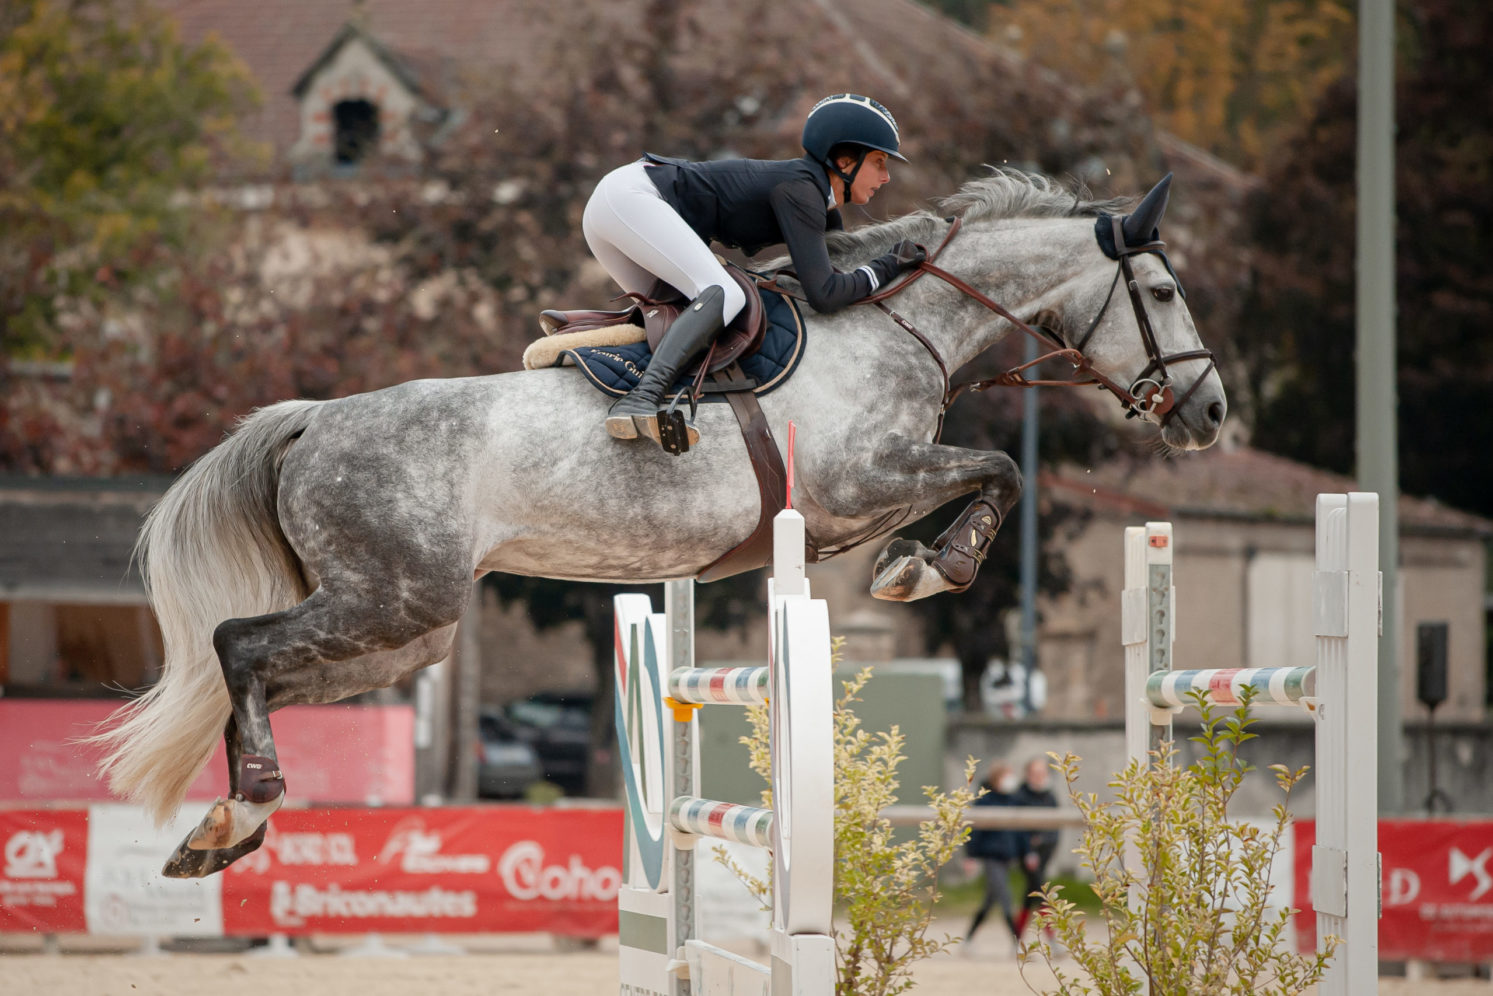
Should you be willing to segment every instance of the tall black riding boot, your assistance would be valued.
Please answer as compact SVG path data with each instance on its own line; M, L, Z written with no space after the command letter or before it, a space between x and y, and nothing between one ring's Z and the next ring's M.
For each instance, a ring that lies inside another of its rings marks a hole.
M660 444L659 412L663 405L663 397L689 363L707 348L724 327L723 308L725 291L713 285L701 293L678 317L659 343L639 383L630 393L616 401L609 410L606 422L607 431L618 439L648 438ZM688 425L688 445L697 443L699 437L694 425Z

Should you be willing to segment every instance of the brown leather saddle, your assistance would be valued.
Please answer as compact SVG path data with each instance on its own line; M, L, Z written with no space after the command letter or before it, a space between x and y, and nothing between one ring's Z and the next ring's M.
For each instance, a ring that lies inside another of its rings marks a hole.
M656 349L665 333L689 302L678 290L661 280L652 287L647 295L632 293L624 295L635 302L633 306L615 311L546 311L542 313L541 326L547 336L631 323L644 328L650 349ZM725 268L745 294L746 306L716 339L706 357L708 364L707 373L716 373L760 348L767 328L767 322L757 278L738 265L726 261ZM691 368L698 371L699 363Z
M725 261L726 270L745 293L746 306L717 338L704 360L692 366L697 391L706 378L727 401L737 418L759 488L760 508L758 521L749 537L705 567L697 574L701 581L714 580L766 565L772 558L772 519L786 504L786 472L783 458L751 387L756 383L746 376L738 361L761 348L768 324L758 279L738 265ZM540 323L547 336L627 324L644 327L650 348L655 348L689 301L671 285L659 280L647 295L627 294L636 303L618 311L544 311ZM810 561L818 559L812 542L808 554Z

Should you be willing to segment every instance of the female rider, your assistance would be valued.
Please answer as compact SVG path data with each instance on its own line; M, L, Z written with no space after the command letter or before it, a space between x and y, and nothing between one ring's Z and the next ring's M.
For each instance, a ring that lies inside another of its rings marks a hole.
M649 438L659 443L658 415L665 393L681 373L745 306L744 294L707 245L713 240L753 256L766 246L785 243L809 303L820 312L834 311L866 296L924 258L922 250L911 242L900 242L891 252L847 274L831 266L825 244L825 231L844 227L838 210L846 203L865 204L889 179L888 160L901 160L897 124L884 106L866 97L845 93L824 98L811 109L803 129L804 158L781 161L739 159L695 162L652 155L612 171L599 182L583 214L583 234L596 259L626 292L645 293L660 278L691 300L659 343L638 386L611 406L605 423L609 433L618 439ZM698 441L697 429L688 427L690 445Z

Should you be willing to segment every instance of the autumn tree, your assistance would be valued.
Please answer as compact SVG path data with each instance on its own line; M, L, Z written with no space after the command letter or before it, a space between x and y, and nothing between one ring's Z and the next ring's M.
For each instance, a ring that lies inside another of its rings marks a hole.
M1351 0L1266 0L1256 3L1210 0L1012 0L991 5L987 18L991 35L1073 82L1111 92L1133 85L1144 95L1148 111L1159 126L1246 169L1258 168L1301 120L1308 116L1324 87L1351 65L1354 25Z
M11 0L0 13L0 356L54 354L59 302L100 299L115 289L137 283L154 270L160 246L184 243L196 212L184 211L181 196L227 160L249 151L238 138L233 121L256 100L244 69L218 44L183 45L171 20L137 0Z

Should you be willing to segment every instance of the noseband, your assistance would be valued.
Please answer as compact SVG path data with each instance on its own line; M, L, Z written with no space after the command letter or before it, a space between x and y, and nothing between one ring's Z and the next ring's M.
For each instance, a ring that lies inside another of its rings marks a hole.
M1140 418L1164 426L1216 367L1215 355L1207 348L1162 355L1131 264L1130 257L1147 252L1157 253L1171 270L1160 239L1126 247L1116 253L1118 263L1115 277L1101 309L1075 345L1070 346L1052 333L1029 326L981 291L933 263L959 231L963 220L956 217L938 248L905 279L864 300L877 306L926 348L938 366L945 385L939 415L939 435L945 413L959 395L967 390L977 392L993 386L1035 387L1042 386L1070 387L1096 385L1114 395L1127 411L1127 418ZM947 365L928 336L882 302L900 292L925 273L932 274L1001 317L1049 349L1044 355L988 379L952 384ZM1082 351L1107 312L1123 274L1149 363L1127 389L1098 371ZM1178 400L1167 365L1194 359L1208 359L1208 366ZM1061 357L1073 365L1075 380L1029 380L1025 372L1047 360Z

